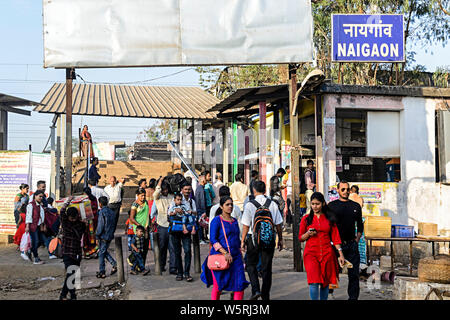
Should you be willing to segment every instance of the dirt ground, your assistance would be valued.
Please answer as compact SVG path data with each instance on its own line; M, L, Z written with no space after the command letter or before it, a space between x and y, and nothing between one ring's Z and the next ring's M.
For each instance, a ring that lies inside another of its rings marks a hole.
M30 262L23 260L16 249L15 245L0 246L0 255L2 258L0 261L0 300L58 300L64 279L64 265L61 259L49 260L44 248L39 248L39 253L45 264L41 265L34 265ZM126 284L119 284L116 277L108 277L105 279L96 279L95 274L98 267L98 259L82 260L82 278L81 289L76 291L78 300L124 300L128 299L128 292Z
M174 299L186 299L201 300L210 298L210 290L206 288L199 278L200 275L193 272L194 267L193 262L191 268L194 282L190 283L175 281L174 277L167 272L160 276L150 275L145 277L139 276L130 276L128 263L124 262L125 272L125 284L119 284L116 276L109 276L110 267L107 263L106 270L107 278L99 279L95 277L98 267L98 259L83 260L81 264L81 289L77 291L78 300L83 300ZM49 260L47 250L41 246L38 253L45 264L41 265L34 265L30 262L22 259L15 245L0 246L0 300L58 300L64 278L64 265L61 259ZM276 300L309 300L309 293L306 280L306 273L293 272L292 233L284 235L286 249L280 252L276 252L273 262L273 275L272 298ZM393 296L392 292L393 286L384 282L375 288L366 281L360 281L361 293L360 300L391 300ZM336 290L334 295L329 299L346 300L347 275L342 275L340 284L341 288ZM154 272L154 258L151 252L147 261L147 266ZM208 245L201 245L201 260L203 261L208 252ZM110 250L111 255L115 257L114 246ZM126 248L126 240L124 236L123 241L123 247ZM245 299L251 293L247 290Z

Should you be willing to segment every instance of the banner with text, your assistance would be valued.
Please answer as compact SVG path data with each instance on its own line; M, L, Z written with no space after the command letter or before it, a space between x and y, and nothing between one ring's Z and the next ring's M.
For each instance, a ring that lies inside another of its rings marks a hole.
M405 56L403 15L399 14L366 15L354 14L332 14L332 61L337 62L405 62Z
M13 234L15 233L16 227L14 216L14 199L16 194L19 193L19 186L23 183L29 184L30 152L28 151L0 151L0 229L0 233Z

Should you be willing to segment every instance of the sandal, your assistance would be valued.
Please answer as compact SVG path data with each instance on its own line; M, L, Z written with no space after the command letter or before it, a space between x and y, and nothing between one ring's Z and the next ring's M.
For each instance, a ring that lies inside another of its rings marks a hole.
M106 278L106 277L105 273L101 272L98 272L96 275L97 278Z
M182 281L183 280L183 276L177 276L176 279L176 281Z
M193 280L193 278L189 275L188 275L185 277L187 282L192 282Z
M117 267L113 267L111 270L111 271L110 275L114 275L117 271Z
M149 274L150 273L150 269L148 269L143 272L143 276L145 276Z
M135 275L137 275L137 272L133 270L132 271L131 269L130 274Z

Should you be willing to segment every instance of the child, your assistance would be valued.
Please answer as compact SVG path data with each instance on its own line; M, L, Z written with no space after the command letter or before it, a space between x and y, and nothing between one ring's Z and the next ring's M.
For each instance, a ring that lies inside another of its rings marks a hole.
M111 263L112 267L110 275L116 274L117 270L117 263L113 257L109 254L108 249L111 242L114 237L115 225L115 213L107 206L108 200L104 195L98 199L101 209L99 213L97 230L96 232L97 242L99 249L99 271L96 276L99 278L105 278L105 258Z
M47 229L45 233L45 236L50 239L53 237L57 236L59 230L60 224L60 218L57 209L53 207L54 199L50 197L48 199L47 197L48 204L48 208L44 209L45 215L44 223L45 223ZM52 256L49 258L54 259L57 257L52 255Z
M133 239L134 236L133 225L130 221L129 217L130 217L131 210L129 210L128 213L128 218L126 222L126 230L128 249L130 251L132 251L131 243Z
M86 226L86 224L80 219L80 215L77 208L73 207L69 207L66 212L66 209L73 197L70 197L63 206L60 211L60 216L62 228L62 252L64 265L66 270L66 276L60 296L60 300L66 300L67 294L70 291L71 300L76 300L75 288L71 282L74 274L79 273L82 252L81 243L81 239ZM68 271L70 266L70 274Z
M193 236L196 232L196 217L192 212L190 209L189 211L185 211L182 219L183 227L183 233L186 234L191 233Z
M20 251L20 245L22 237L25 232L25 226L26 212L27 204L23 204L18 210L19 214L18 227L14 236L14 243L18 245ZM24 260L29 261L31 261L30 256L31 256L31 252L25 252L21 251L21 256Z
M175 212L177 217L182 217L185 212L187 212L187 208L188 209L185 205L182 204L182 194L178 193L174 195L174 199L168 211L169 216L174 214L173 213Z
M130 272L131 274L135 275L137 274L136 267L140 267L139 268L145 277L150 271L149 269L145 269L144 261L142 256L145 238L144 237L145 228L142 226L137 226L136 229L136 234L135 234L131 243L132 251L132 253L135 257L133 265Z

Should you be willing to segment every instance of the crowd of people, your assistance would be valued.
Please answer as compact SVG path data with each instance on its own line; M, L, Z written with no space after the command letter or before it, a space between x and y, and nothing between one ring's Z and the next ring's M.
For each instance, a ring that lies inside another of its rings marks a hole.
M176 281L194 281L190 274L193 239L197 239L201 245L209 244L209 253L202 265L201 279L208 287L212 286L211 299L218 300L223 291L231 292L234 300L242 300L246 287L251 286L251 300L269 300L272 282L272 265L275 249L283 250L283 230L293 222L292 213L290 167L279 169L270 180L269 190L256 171L252 171L249 186L244 183L243 174L235 174L235 182L229 187L223 183L221 172L216 172L214 184L209 171L202 172L196 180L188 175L176 175L147 180L142 178L136 187L136 197L129 211L125 229L129 253L128 260L132 275L147 275L150 271L146 266L147 253L154 248L154 234L159 248L159 262L161 271L174 275ZM23 235L28 233L31 240L31 249L21 253L22 258L42 265L38 252L39 245L47 247L50 259L62 258L67 271L69 266L79 266L82 257L86 259L99 258L98 278L106 278L106 260L111 264L110 276L117 272L117 261L107 252L116 231L122 205L125 180L110 176L109 185L102 189L98 185L99 176L97 170L98 160L94 157L90 168L88 185L83 191L90 202L93 214L90 220L82 220L76 207L70 205L73 197L66 198L59 211L53 207L53 200L45 194L46 186L44 181L39 181L35 192L29 197L29 185L23 184L19 187L20 191L14 199L14 214L17 225L15 243L20 245ZM358 246L363 230L361 208L363 204L356 185L351 188L347 182L341 180L338 185L339 199L326 204L324 195L316 191L314 163L310 160L301 180L300 206L301 218L298 240L306 243L303 255L311 299L326 300L339 280L339 267L348 266L349 285L348 290L349 299L357 299L359 294L359 258ZM55 238L60 239L62 251L59 257L48 244ZM75 290L68 287L65 282L60 299L66 299L69 292L71 299L76 299ZM72 274L68 270L66 280Z

